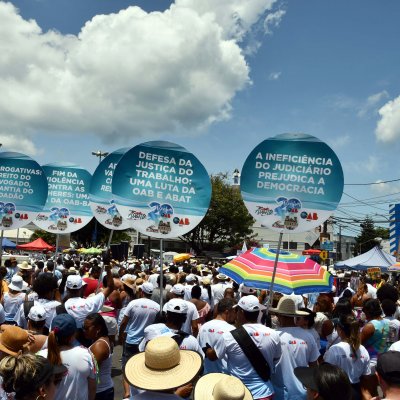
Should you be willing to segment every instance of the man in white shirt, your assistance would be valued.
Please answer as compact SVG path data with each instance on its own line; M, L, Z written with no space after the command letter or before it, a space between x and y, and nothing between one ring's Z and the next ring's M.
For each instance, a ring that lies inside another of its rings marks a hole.
M217 304L217 317L201 326L198 337L200 345L206 355L204 362L204 373L227 373L229 372L226 358L218 359L212 349L221 346L217 343L224 341L223 337L224 333L235 329L234 323L236 318L236 309L234 308L235 302L232 298L224 298Z
M154 323L158 312L160 311L160 306L151 299L154 287L150 282L144 282L140 287L141 298L132 300L124 310L124 314L119 331L119 344L123 345L122 366L124 368L127 362L131 357L139 352L139 345L144 336L144 331L146 327ZM125 393L124 398L128 398L130 395L130 390L128 382L124 380L124 387Z
M307 312L297 310L294 299L289 296L283 296L279 301L277 308L271 308L270 311L278 316L279 324L278 332L282 346L282 357L277 365L276 372L272 378L275 390L275 400L304 400L306 397L306 391L294 373L294 368L299 367L316 366L320 354L315 340L311 333L306 330L295 325L294 317L299 316L308 316Z
M103 306L106 298L109 296L114 289L114 283L109 264L105 267L107 274L107 287L104 287L100 292L93 296L86 298L81 297L82 295L82 289L85 284L79 275L70 275L67 277L66 286L70 298L64 304L66 310L76 321L78 329L82 328L84 320L88 314L99 312Z
M260 351L264 359L268 364L270 371L273 372L276 364L280 359L282 351L279 336L273 329L257 323L259 313L266 308L258 302L258 298L252 295L248 295L240 299L237 306L237 314L236 319L238 324L242 326ZM271 380L264 380L256 371L251 362L235 339L231 331L223 334L223 341L218 342L214 349L216 355L218 359L227 358L227 365L229 369L229 374L235 376L241 380L251 392L254 399L272 399L274 392Z
M184 300L187 304L188 309L187 314L186 320L181 329L185 332L191 334L196 337L198 333L198 325L199 315L198 311L196 307L193 303ZM178 298L183 299L185 292L185 287L181 284L175 284L170 291L172 298ZM163 308L163 312L167 312L167 302Z
M232 287L232 283L229 283L229 277L223 274L219 274L214 279L218 282L212 285L211 284L212 295L214 303L214 308L220 300L224 297L225 290Z

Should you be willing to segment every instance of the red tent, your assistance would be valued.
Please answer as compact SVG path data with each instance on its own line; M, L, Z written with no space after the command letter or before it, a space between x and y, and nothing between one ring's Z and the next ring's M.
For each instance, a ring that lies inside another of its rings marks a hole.
M19 245L17 245L16 249L26 250L31 251L39 251L54 250L55 248L56 247L52 246L45 242L42 238L39 238L30 243Z

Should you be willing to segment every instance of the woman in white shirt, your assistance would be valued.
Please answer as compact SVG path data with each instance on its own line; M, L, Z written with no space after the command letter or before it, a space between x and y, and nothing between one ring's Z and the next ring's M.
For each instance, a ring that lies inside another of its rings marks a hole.
M369 354L365 347L361 345L361 339L359 331L359 324L356 318L350 315L342 315L337 319L333 320L338 334L342 341L333 345L328 349L324 355L324 361L338 366L346 372L352 385L353 391L353 400L361 399L361 393L360 382L362 377L371 374L369 363L370 359Z
M68 373L62 380L57 388L55 396L55 400L94 400L96 393L95 366L92 356L88 349L80 346L74 346L75 335L77 330L77 326L74 318L68 314L59 314L53 319L48 339L48 348L39 352L38 354L46 357L52 365L57 365L64 364L68 369Z

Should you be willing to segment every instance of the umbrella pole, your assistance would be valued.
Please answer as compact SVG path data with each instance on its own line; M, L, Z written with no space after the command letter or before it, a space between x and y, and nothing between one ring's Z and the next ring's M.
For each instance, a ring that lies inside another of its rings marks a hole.
M96 294L99 288L103 278L103 274L105 267L105 265L103 261L103 265L101 269L100 274L98 281L96 291L95 290ZM109 252L113 235L114 230L112 229L111 229L107 245L106 252L107 253Z
M53 271L53 275L55 275L55 272L57 264L58 253L59 239L59 235L57 232L56 236L56 240L55 255L55 263Z
M272 305L273 297L273 290L276 272L278 263L279 255L281 247L283 232L280 232L279 236L278 245L277 249L276 254L274 265L273 273L271 281L268 305L267 306L267 314L269 309Z
M162 312L163 306L163 282L164 278L163 265L163 239L160 239L160 309Z
M2 258L3 246L3 242L4 230L1 230L1 234L0 249L0 265L2 265Z

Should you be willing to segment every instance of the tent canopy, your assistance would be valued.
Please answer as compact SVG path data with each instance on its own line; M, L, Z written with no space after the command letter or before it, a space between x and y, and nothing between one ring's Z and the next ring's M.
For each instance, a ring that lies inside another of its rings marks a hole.
M2 248L16 248L16 244L8 239L9 238L3 238L2 243Z
M335 264L335 269L342 269L365 270L368 268L375 267L381 267L382 272L386 272L388 268L396 262L396 258L385 252L378 246L376 246L367 252L357 256L344 261L341 261Z
M32 251L37 251L54 250L55 248L47 243L41 238L39 238L33 241L33 242L17 246L17 249Z

